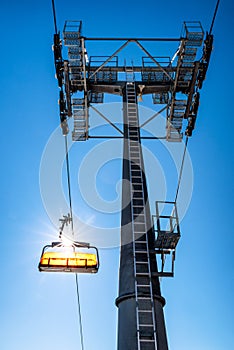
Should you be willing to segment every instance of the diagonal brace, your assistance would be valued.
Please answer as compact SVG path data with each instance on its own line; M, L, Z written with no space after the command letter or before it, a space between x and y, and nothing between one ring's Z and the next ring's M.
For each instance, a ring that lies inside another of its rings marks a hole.
M90 106L91 108L106 121L114 128L120 133L123 135L124 135L123 131L120 129L114 124L103 114L97 109L91 105Z
M137 41L135 41L138 46L143 50L141 51L144 51L147 56L151 58L154 63L159 67L170 80L173 81L173 79L168 73L160 64L145 48L141 45L142 44L138 42L140 41L135 40Z
M118 49L102 64L93 72L89 78L89 79L91 78L105 66L108 62L122 50L128 45L130 41L129 40L127 41Z
M140 125L140 129L141 128L147 124L155 118L167 108L167 106L163 107L160 111L157 112L142 124Z

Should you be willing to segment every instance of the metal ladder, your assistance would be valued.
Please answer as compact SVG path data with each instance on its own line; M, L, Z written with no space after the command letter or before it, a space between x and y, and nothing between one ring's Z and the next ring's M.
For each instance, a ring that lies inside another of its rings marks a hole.
M154 306L151 269L150 266L150 261L145 208L145 200L144 196L141 148L139 130L139 126L137 100L135 82L126 82L126 97L128 125L128 140L130 167L131 194L132 206L132 221L134 265L135 283L136 307L137 337L138 346L137 350L157 350L156 329L155 313Z
M133 62L132 61L132 66L127 67L126 64L126 60L125 62L125 69L126 81L129 82L133 82L135 78L134 70L133 66Z
M72 101L72 112L74 120L74 128L72 132L72 140L75 141L83 141L87 140L88 120L88 110L85 106L85 99L73 98Z
M81 21L66 21L65 24L63 34L64 41L64 45L67 46L68 50L69 72L69 83L73 92L80 88L80 87L84 85L84 78L82 73L83 71L83 56L81 38L80 39L81 33Z

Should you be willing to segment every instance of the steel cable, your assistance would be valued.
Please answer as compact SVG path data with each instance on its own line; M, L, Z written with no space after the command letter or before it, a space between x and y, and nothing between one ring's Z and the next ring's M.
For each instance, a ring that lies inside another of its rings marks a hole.
M69 203L71 219L72 231L73 238L74 236L73 215L72 204L71 186L70 167L68 149L68 147L67 136L65 136L65 145L66 161L67 181L68 189ZM79 291L78 276L76 273L75 278L76 284L77 304L78 309L79 325L80 336L81 344L81 350L84 350L84 342L83 331L82 320L81 311L80 298Z
M65 136L65 144L66 162L67 180L68 190L69 202L69 206L71 219L72 233L72 234L74 238L74 234L73 217L72 203L71 192L71 186L70 173L69 156L68 151L68 147L67 136Z

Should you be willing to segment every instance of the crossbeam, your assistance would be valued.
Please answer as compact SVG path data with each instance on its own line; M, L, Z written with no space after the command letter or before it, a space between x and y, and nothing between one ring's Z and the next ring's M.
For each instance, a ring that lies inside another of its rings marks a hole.
M87 41L158 41L163 42L161 41L170 42L177 42L181 41L182 38L138 38L114 37L102 37L104 38L98 37L85 37L83 38Z

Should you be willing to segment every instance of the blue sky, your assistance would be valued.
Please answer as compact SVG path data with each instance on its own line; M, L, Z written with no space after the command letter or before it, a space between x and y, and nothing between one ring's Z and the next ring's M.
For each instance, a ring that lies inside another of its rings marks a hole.
M50 0L35 2L28 0L1 2L1 118L1 147L2 151L1 194L2 231L1 260L1 283L0 346L2 350L53 349L75 348L80 349L80 345L75 288L75 279L74 275L44 274L38 272L37 265L42 247L56 237L56 229L49 219L41 199L39 181L40 162L45 145L58 125L58 91L54 73L53 58L51 49L53 28ZM233 204L233 143L232 88L231 66L234 53L233 25L234 5L230 0L222 0L214 29L215 39L213 52L206 80L203 87L196 129L188 146L194 173L194 187L190 206L181 224L182 237L177 250L175 279L162 280L162 292L167 301L165 314L170 350L228 350L233 348L233 301L234 283L232 249L234 241L232 230ZM118 1L116 6L107 1L95 2L62 1L56 0L58 27L62 30L65 19L82 19L84 36L179 37L183 20L200 20L205 29L209 28L216 1L163 1ZM117 316L114 301L118 293L118 249L101 249L101 270L96 276L80 276L79 281L84 332L85 350L97 349L111 350L116 348ZM119 160L101 169L100 193L108 200L116 199L115 185L118 180ZM72 168L91 147L98 144L91 140L84 144L75 145L71 151ZM74 204L87 221L90 217L76 187L74 174L73 195L76 199ZM100 213L90 218L99 225L107 218ZM118 216L114 215L105 222L107 227L118 220ZM98 46L94 47L96 55L103 54ZM154 151L154 144L149 144L149 149ZM102 50L110 51L110 47L106 46ZM169 191L173 192L173 187L169 184Z

